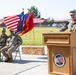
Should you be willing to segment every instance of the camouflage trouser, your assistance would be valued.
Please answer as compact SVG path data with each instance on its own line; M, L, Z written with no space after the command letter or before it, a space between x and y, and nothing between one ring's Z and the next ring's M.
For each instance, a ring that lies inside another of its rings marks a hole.
M8 59L8 58L12 59L12 52L16 50L17 47L13 46L9 47L10 46L6 46L2 48L1 51L4 56Z
M1 50L2 46L0 46L0 59L1 57Z
M8 59L9 57L7 53L5 52L8 50L9 46L4 46L6 47L1 48L1 52L3 55L4 56Z

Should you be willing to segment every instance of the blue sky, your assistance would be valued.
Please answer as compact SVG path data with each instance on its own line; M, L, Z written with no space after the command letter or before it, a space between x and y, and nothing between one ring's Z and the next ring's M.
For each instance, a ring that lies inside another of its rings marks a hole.
M14 15L19 14L21 13L23 8L24 8L24 12L27 13L27 9L31 7L32 6L33 6L37 7L40 13L41 13L41 17L44 18L49 18L47 17L54 18L56 20L62 19L66 19L70 18L69 13L70 10L76 9L76 0L0 0L0 18L2 18L6 16L10 16Z

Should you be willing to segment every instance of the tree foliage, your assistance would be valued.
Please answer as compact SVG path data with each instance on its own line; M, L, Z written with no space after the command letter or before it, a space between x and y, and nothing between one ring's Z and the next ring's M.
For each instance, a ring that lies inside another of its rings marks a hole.
M39 9L34 6L30 6L32 7L28 9L28 13L33 13L34 14L34 18L40 18L41 16L39 11L37 10Z
M53 19L48 18L47 20L48 24L50 24L51 27L54 22L54 19L52 18Z

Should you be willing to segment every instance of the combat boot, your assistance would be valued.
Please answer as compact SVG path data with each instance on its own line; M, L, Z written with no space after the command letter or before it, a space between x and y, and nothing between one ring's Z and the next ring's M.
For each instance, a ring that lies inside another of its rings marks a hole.
M6 62L7 62L11 59L7 58L3 61Z
M11 57L8 62L12 62L13 61Z
M1 56L0 58L0 62L2 62Z

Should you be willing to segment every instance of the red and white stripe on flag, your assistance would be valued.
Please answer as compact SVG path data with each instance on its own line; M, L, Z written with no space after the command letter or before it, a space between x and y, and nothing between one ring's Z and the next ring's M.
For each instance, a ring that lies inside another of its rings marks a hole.
M13 28L16 33L17 29L17 26L20 20L19 16L15 15L16 16L12 16L4 17L4 22L8 29Z

